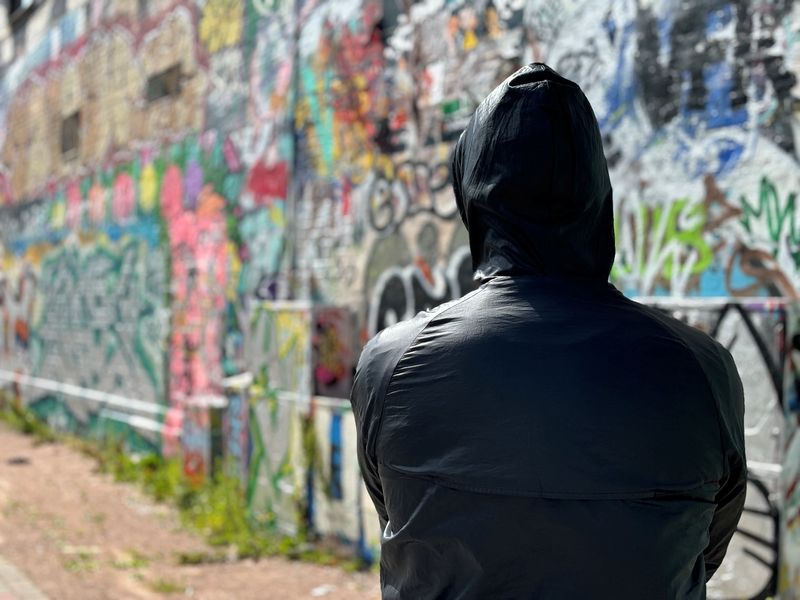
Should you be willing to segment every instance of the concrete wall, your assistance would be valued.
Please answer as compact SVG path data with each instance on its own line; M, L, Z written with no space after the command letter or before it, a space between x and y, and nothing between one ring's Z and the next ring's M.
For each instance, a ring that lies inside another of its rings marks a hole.
M670 297L798 297L800 256L796 195L800 189L797 104L800 63L800 4L782 1L487 0L406 2L401 0L46 0L12 25L0 15L0 378L14 381L34 410L55 425L91 434L115 431L134 447L183 454L187 472L201 478L220 451L235 460L255 515L291 532L303 518L321 533L336 535L367 553L379 536L354 463L352 422L345 401L360 343L383 327L471 289L469 255L449 186L449 149L476 105L496 83L525 62L544 60L584 87L601 124L615 192L618 254L612 278L627 294ZM754 374L751 394L766 414L774 408L774 381ZM790 357L777 333L766 341L781 371ZM784 582L798 582L800 570L784 568ZM224 434L221 441L208 434L219 418ZM78 136L76 146L63 134L71 125ZM785 446L769 460L786 460Z

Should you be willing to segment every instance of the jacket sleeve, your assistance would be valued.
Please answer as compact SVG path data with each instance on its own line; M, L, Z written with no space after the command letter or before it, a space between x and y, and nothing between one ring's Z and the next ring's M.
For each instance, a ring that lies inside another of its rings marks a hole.
M709 542L704 552L707 582L714 574L724 559L730 540L735 532L743 509L747 485L747 471L744 444L744 398L741 380L732 358L728 352L720 348L720 353L726 366L728 383L719 387L728 391L727 397L718 398L723 449L727 471L715 500L716 506L709 532Z
M381 528L385 528L388 521L387 513L375 455L376 436L380 424L382 401L375 371L375 366L370 359L375 345L371 342L363 349L356 371L350 399L355 419L357 435L357 457L362 477L379 516Z

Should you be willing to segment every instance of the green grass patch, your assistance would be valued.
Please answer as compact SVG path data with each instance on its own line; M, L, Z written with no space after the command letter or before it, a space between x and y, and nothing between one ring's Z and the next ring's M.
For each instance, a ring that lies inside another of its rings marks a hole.
M41 421L34 413L23 406L19 399L11 396L10 394L0 391L0 419L16 430L27 435L32 436L37 443L51 443L57 441L57 436L49 426Z
M113 567L120 570L131 570L140 569L146 567L150 564L150 559L144 554L136 550L131 550L124 553L111 563Z
M163 594L171 594L184 592L186 586L171 580L163 578L159 578L159 579L148 581L148 586L155 592Z

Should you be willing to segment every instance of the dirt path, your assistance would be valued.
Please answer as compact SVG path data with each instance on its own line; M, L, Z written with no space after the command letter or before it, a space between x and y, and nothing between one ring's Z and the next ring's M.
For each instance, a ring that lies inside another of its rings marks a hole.
M109 477L94 472L94 461L61 444L35 445L31 439L0 425L0 555L11 561L53 600L116 600L190 597L205 600L229 599L244 600L312 598L362 600L379 598L377 576L373 574L349 574L337 568L306 564L276 558L215 565L182 566L177 563L176 553L209 550L200 538L181 529L176 511L154 503L133 486L113 482Z

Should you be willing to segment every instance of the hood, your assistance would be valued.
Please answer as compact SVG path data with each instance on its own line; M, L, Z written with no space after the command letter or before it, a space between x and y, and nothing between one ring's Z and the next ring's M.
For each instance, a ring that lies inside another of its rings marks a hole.
M463 221L469 233L475 279L485 279L498 275L532 274L608 280L615 254L612 192L598 124L590 104L578 85L562 77L544 64L534 63L517 71L496 88L478 107L456 145L453 156L452 173L456 201Z

